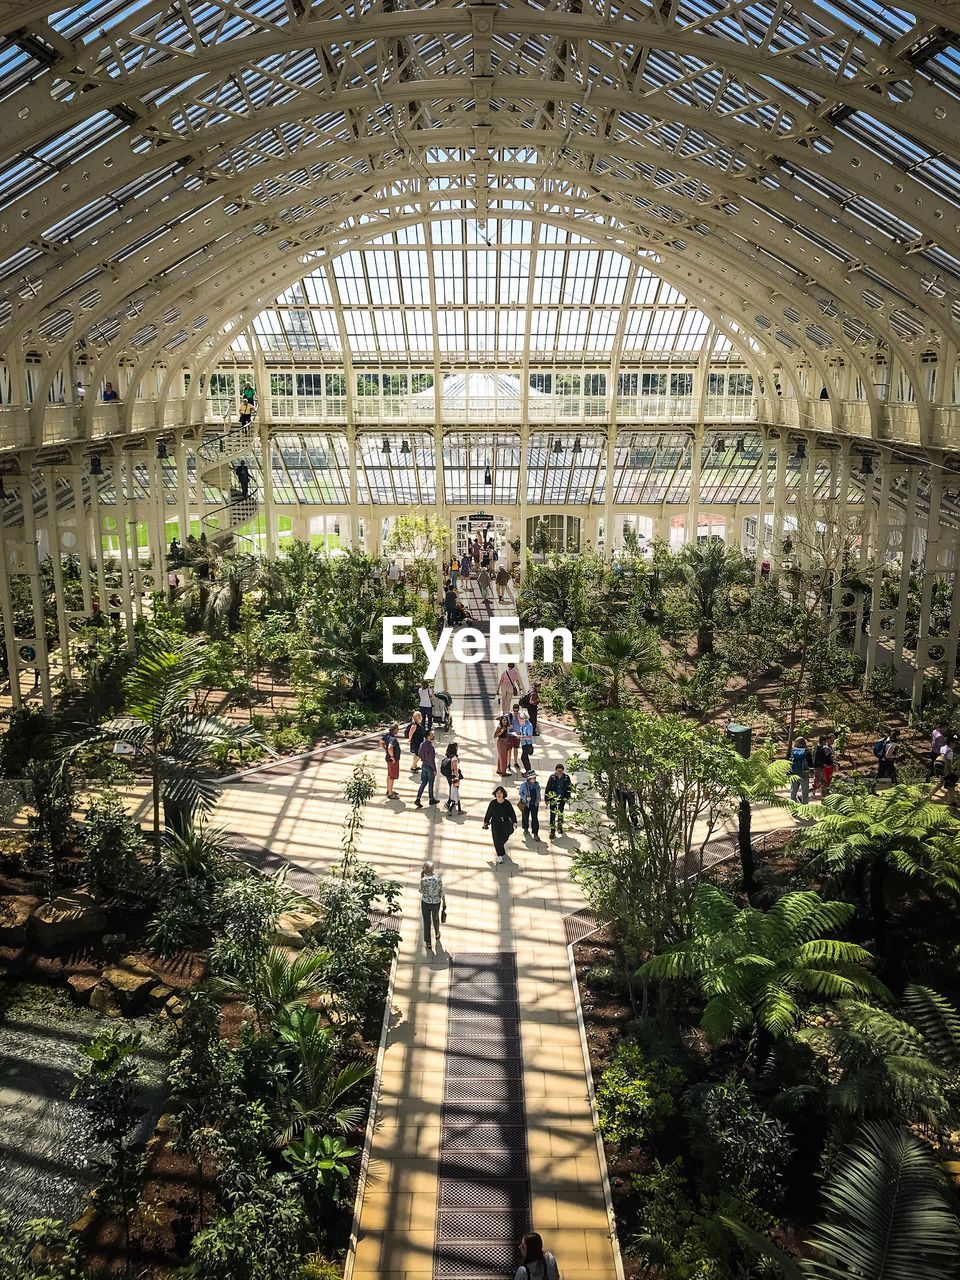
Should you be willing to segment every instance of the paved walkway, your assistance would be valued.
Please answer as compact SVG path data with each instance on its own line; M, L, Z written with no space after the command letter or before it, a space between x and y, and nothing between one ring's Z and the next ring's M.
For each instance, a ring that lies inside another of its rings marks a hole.
M559 1259L566 1280L612 1280L616 1274L562 919L586 904L580 890L570 882L569 863L577 846L575 837L538 845L516 834L506 863L499 868L482 817L496 781L492 746L494 668L449 665L436 683L454 693L455 737L461 746L463 815L447 815L443 806L414 808L415 784L404 766L398 786L401 802L386 802L382 792L367 805L359 855L403 885L403 924L393 1000L394 1015L384 1058L377 1117L352 1275L389 1280L513 1275L513 1258L492 1255L485 1266L437 1247L438 1186L451 976L460 972L456 957L511 953L515 957L531 1219ZM225 789L216 822L298 865L322 870L336 863L345 805L342 787L358 754L356 749L333 753L292 773L258 773ZM422 859L433 857L443 874L448 903L442 950L434 956L424 952L417 887ZM537 738L534 762L543 775L570 752L571 734L548 728ZM371 747L367 756L383 786L384 769L381 750ZM476 1219L463 1214L456 1220L467 1239L477 1233ZM438 757L452 735L437 733ZM438 777L438 794L445 797L447 783Z

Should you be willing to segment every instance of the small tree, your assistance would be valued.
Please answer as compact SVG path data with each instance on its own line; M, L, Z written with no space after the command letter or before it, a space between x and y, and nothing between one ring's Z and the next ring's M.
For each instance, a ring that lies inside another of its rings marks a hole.
M125 1032L117 1028L110 1028L100 1034L80 1050L88 1060L87 1066L77 1074L72 1096L85 1102L92 1141L106 1148L105 1176L98 1192L99 1203L112 1205L120 1214L124 1237L125 1276L130 1274L131 1219L137 1204L146 1157L136 1149L135 1139L142 1112L136 1098L142 1072L134 1057L143 1040L139 1032Z
M348 813L344 820L341 847L342 854L341 875L347 877L355 860L357 841L363 827L364 807L377 790L373 774L367 765L365 756L356 763L346 784L344 792L349 805Z
M97 890L108 895L136 896L146 887L146 870L142 859L146 846L139 825L128 815L120 798L114 792L108 792L90 805L81 834L81 845L84 856L86 877Z

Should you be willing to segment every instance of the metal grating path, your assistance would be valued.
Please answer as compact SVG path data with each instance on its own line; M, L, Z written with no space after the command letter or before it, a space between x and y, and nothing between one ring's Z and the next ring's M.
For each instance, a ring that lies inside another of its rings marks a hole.
M516 961L513 952L452 955L450 977L433 1276L435 1280L500 1280L516 1268L518 1239L530 1228L530 1193Z

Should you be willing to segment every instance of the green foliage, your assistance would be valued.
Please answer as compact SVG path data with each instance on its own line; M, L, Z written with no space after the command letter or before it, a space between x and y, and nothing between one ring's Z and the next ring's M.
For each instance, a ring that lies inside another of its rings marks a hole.
M645 1258L659 1280L746 1280L746 1272L737 1267L729 1235L712 1204L703 1207L691 1197L681 1172L681 1162L677 1160L666 1166L658 1166L652 1174L634 1176L633 1185L643 1200L639 1215L639 1233L630 1243L631 1251Z
M696 1092L690 1098L693 1144L703 1167L705 1185L712 1185L741 1199L770 1207L780 1199L784 1190L786 1170L794 1152L786 1127L761 1107L743 1081L729 1079Z
M81 831L80 843L84 861L84 875L96 890L106 895L133 897L140 895L148 888L149 878L144 861L146 843L138 825L127 813L122 801L115 793L108 792L91 804Z
M304 1132L302 1140L291 1143L284 1152L284 1158L308 1199L315 1208L322 1208L329 1204L337 1204L342 1201L346 1183L350 1175L349 1162L359 1154L359 1150L351 1146L341 1138L328 1135L319 1136L312 1128Z
M635 1148L646 1138L662 1130L673 1117L676 1107L676 1098L684 1083L683 1073L675 1067L651 1059L635 1041L623 1040L618 1045L612 1060L601 1075L596 1091L600 1130L606 1140L627 1149Z
M276 1024L281 1051L289 1072L281 1089L280 1110L283 1121L280 1142L285 1144L311 1130L334 1128L345 1133L358 1128L364 1117L363 1107L348 1101L358 1084L372 1074L372 1068L363 1061L355 1061L341 1067L336 1058L338 1044L331 1028L323 1026L316 1010L289 1007Z
M717 631L745 598L737 599L736 589L751 587L755 577L755 566L738 550L718 541L710 540L684 547L675 563L675 571L685 587L696 613L697 647L699 655L712 652Z
M376 791L376 783L364 757L355 764L344 788L344 794L349 806L348 812L344 820L341 841L342 860L341 874L346 875L356 856L356 844L363 826L363 813L365 806Z
M85 1272L80 1260L77 1239L63 1223L49 1219L37 1219L15 1224L5 1215L0 1215L0 1280L82 1280Z
M301 1245L307 1226L305 1206L292 1176L276 1174L250 1181L244 1195L236 1197L229 1212L223 1214L195 1236L191 1250L192 1280L288 1280L299 1273Z
M217 890L230 879L235 867L226 857L221 831L191 825L181 832L168 831L163 838L157 871L158 907L148 926L148 942L161 954L170 955L199 940L216 918Z
M329 1011L331 1016L344 1024L358 1022L372 1002L374 992L385 987L388 972L399 942L397 932L370 927L370 914L374 909L393 915L399 908L399 885L395 882L382 880L373 868L365 863L353 861L346 874L331 874L318 879L315 898L322 912L321 942L328 954L327 979L336 999Z
M948 1280L955 1275L960 1244L960 1228L955 1211L948 1203L942 1176L928 1147L909 1131L885 1124L865 1124L857 1140L848 1150L822 1190L827 1215L811 1239L819 1257L804 1265L804 1273L816 1280L916 1280Z
M719 1044L746 1030L758 1032L758 1057L768 1041L792 1032L802 1013L801 996L832 1000L869 994L890 998L886 988L869 973L870 953L856 944L822 936L837 931L850 919L854 909L847 903L824 901L814 892L803 891L785 894L766 912L750 907L738 907L731 897L707 882L696 889L691 906L688 938L645 963L640 973L662 981L694 979L706 1001L700 1025L712 1043Z

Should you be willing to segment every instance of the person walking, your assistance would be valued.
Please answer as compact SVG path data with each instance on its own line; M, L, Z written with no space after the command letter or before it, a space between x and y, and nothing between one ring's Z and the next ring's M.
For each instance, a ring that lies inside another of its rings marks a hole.
M822 768L821 797L825 798L830 792L835 771L836 753L836 736L832 733L827 733L823 750L824 754L824 761Z
M434 736L432 728L427 731L419 749L421 763L420 776L420 783L415 802L416 807L423 807L421 800L424 790L428 790L429 805L434 805L438 803L434 787L437 769L436 760L436 753L433 741Z
M416 711L413 715L406 734L412 759L410 772L415 773L419 771L420 767L419 751L426 733L424 726L423 717L421 711Z
M249 495L250 473L249 469L245 461L241 460L234 470L240 487L241 498L246 499Z
M533 733L534 737L538 735L537 723L537 719L539 703L539 685L535 681L526 695L526 709L528 710ZM520 705L524 706L524 700L520 699Z
M459 761L458 744L454 742L448 744L445 755L440 767L441 775L445 777L448 783L448 800L446 805L447 811L451 812L455 808L458 813L462 813L460 801L460 783L462 779Z
M446 902L442 878L437 872L433 860L428 860L423 863L420 879L421 908L423 924L425 947L428 952L432 951L431 929L435 935L438 951L441 943L440 929L441 917L446 915Z
M799 793L800 803L806 805L809 801L809 790L810 774L813 767L813 756L807 745L805 737L797 737L790 753L790 797L792 802L797 803Z
M956 749L959 740L957 735L949 734L941 748L935 772L935 776L941 781L946 791L952 794L955 789L958 778L957 774Z
M390 591L396 591L400 583L402 576L402 572L395 559L392 559L388 568L386 576Z
M519 788L519 797L522 813L522 826L524 833L531 832L535 841L539 842L539 808L542 796L541 788L535 771L529 770Z
M516 716L513 726L514 732L519 738L519 751L522 770L526 774L530 773L531 767L530 757L533 750L533 729L528 711L521 707L517 707Z
M450 562L450 582L453 589L456 590L458 583L458 576L460 572L460 562L455 554Z
M501 564L496 573L496 581L498 601L504 603L504 593L510 581L510 575L505 565Z
M482 566L477 576L477 581L483 602L488 602L490 595L490 577L488 569Z
M932 732L930 744L930 756L928 774L928 780L932 780L937 770L937 764L943 747L946 743L950 734L950 725L946 722L941 722Z
M550 816L550 831L551 839L564 834L563 817L566 804L572 795L572 780L566 772L563 763L558 763L547 782L545 794Z
M510 715L502 715L497 724L494 735L497 757L497 772L500 777L506 777L510 770L510 759L513 737Z
M501 714L505 715L510 713L513 703L518 700L521 692L521 685L519 673L515 662L509 662L499 679L497 689L500 700Z
M514 1280L562 1280L557 1261L553 1254L544 1250L542 1238L539 1233L531 1232L523 1236L520 1246L521 1263L516 1272Z
M823 786L823 770L826 757L826 750L827 734L820 734L813 752L813 777L810 790L813 795Z
M395 799L395 782L399 778L400 766L400 750L398 738L399 724L393 723L381 740L384 747L387 772L386 799Z
M874 744L873 750L878 760L876 775L876 781L887 779L895 786L898 780L897 769L897 762L901 753L899 729L892 729L885 738Z
M425 733L432 728L433 720L433 703L430 682L424 677L418 689L418 708L421 714Z
M497 865L502 864L506 855L506 844L518 824L515 810L509 801L504 787L499 785L494 789L493 796L488 805L483 824L484 829L490 829L497 856Z
M457 612L459 603L458 594L451 582L447 582L444 597L444 608L446 620L446 626L451 627L457 626Z

